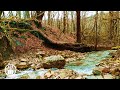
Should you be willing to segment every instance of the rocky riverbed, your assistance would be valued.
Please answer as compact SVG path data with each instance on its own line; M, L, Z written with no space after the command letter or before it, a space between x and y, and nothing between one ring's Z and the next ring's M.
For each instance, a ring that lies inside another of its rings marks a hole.
M103 60L104 62L104 59L108 59L112 57L110 53L114 53L116 51L114 50L109 50L105 51L101 51L85 53L81 54L82 53L73 53L69 55L67 55L61 54L61 52L57 55L46 56L44 52L40 52L40 51L35 54L28 53L31 54L25 57L25 53L23 56L19 56L19 60L18 58L14 58L14 63L13 60L5 61L4 64L10 63L14 64L17 68L17 73L13 75L7 76L5 75L4 70L1 70L1 75L0 77L4 79L4 78L7 79L114 79L114 77L113 75L109 73L103 74L98 70L96 68L102 61ZM103 70L103 71L107 72L107 69Z

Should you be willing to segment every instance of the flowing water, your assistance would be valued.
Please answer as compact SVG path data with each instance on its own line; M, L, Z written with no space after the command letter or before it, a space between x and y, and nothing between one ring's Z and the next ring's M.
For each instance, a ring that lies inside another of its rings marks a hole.
M81 73L88 74L88 75L92 74L92 70L96 67L96 64L99 64L100 61L106 59L106 58L110 58L111 56L109 54L110 52L114 52L116 50L108 50L104 51L96 51L87 53L86 57L84 59L80 60L82 63L82 64L78 66L66 65L65 67L66 69L70 69L75 71L79 73ZM27 69L29 70L21 71L20 73L16 74L6 77L6 79L16 79L20 78L20 76L24 74L28 74L29 75L31 79L35 79L37 75L38 77L38 75L42 76L49 70L47 69L41 70L37 70L35 71L31 69ZM57 70L53 68L53 69L50 70Z
M70 65L65 66L65 68L74 70L75 71L79 73L81 73L88 74L88 75L92 74L92 70L96 67L96 64L99 64L100 61L106 59L106 58L110 58L111 56L109 54L110 52L114 52L116 50L109 50L105 51L100 51L92 52L88 53L84 59L80 61L84 64L78 66L74 66Z

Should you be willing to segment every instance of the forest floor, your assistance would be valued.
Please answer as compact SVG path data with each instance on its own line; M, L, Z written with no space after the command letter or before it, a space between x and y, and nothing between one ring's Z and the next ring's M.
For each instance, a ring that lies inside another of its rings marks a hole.
M26 68L31 68L35 70L39 70L43 69L41 65L41 63L45 57L49 57L55 55L57 56L58 55L62 56L65 60L67 64L68 63L71 62L75 60L76 61L75 65L77 66L81 65L81 62L77 61L78 60L84 59L86 57L87 53L84 53L76 52L68 50L64 50L62 51L53 49L48 47L43 44L43 41L31 34L32 33L27 32L20 35L18 36L23 36L23 35L27 38L25 39L19 38L17 39L25 45L23 46L17 46L14 50L15 54L12 54L10 58L9 59L4 61L3 64L6 65L9 63L11 63L18 67L18 66L24 70ZM94 76L96 75L101 76L106 75L106 73L111 75L114 76L114 79L116 75L118 79L120 76L120 67L118 70L118 66L120 65L119 59L120 54L116 52L117 54L117 56L114 52L114 56L116 57L111 58L107 58L107 60L101 61L99 65L95 69L93 72ZM43 30L44 34L46 34L50 39L61 42L68 42L75 43L75 36L67 33L65 34L61 33L59 29L55 28L52 28L48 26L47 25L45 30ZM49 70L44 76L46 77L35 77L38 79L45 79L50 78L52 74L59 76L58 74L62 73L63 74L59 77L56 77L56 79L75 79L85 79L84 74L79 75L75 72L72 70L63 69L59 69L59 71L54 72L49 69ZM1 69L0 74L0 76L4 76L5 74L4 69ZM108 75L108 77L102 79L111 79L111 76ZM24 76L20 78L29 78L25 76L27 75ZM99 79L98 78L96 78L92 76L94 80L95 79ZM21 66L20 65L21 62L24 62ZM101 78L100 76L99 78L100 80ZM100 67L102 66L102 68ZM113 62L114 61L116 62ZM102 65L101 64L102 62ZM114 67L111 67L112 66ZM116 69L117 67L117 70ZM19 70L18 71L19 73ZM116 73L117 72L117 75Z

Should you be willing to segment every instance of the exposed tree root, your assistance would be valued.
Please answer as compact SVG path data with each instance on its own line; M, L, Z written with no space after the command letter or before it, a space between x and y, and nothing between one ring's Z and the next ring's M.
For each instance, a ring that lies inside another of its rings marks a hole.
M79 43L68 43L55 41L51 39L42 32L42 30L38 29L34 23L32 23L32 26L33 30L36 30L30 33L34 34L37 38L38 37L44 41L44 45L45 45L52 48L62 50L69 50L79 52L88 52L92 50L92 47L90 47L86 45ZM34 33L37 32L37 34Z

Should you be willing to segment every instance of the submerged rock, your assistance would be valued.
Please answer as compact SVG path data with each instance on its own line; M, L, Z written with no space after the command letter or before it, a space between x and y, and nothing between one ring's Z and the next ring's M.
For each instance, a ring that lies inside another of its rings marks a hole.
M47 78L52 79L74 79L78 77L78 76L80 75L72 70L64 69L60 69L58 70L52 71L50 70L44 74L45 79L49 79ZM81 77L79 77L79 78L80 78Z
M84 64L80 61L75 61L67 63L67 65L74 66L78 66L82 64Z
M85 79L97 79L97 77L95 76L86 76Z
M30 76L27 74L22 74L24 75L20 76L20 79L30 79Z
M41 76L36 76L36 79L41 79Z

